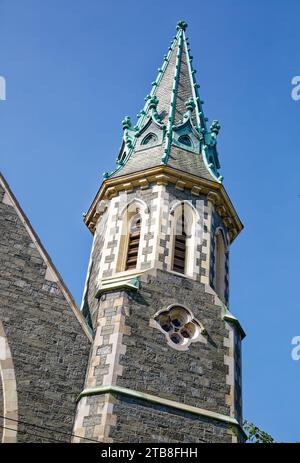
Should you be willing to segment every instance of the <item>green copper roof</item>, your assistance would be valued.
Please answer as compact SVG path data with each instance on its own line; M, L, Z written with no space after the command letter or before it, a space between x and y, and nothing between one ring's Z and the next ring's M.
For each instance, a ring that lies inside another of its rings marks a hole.
M123 121L123 139L115 170L109 174L105 173L104 178L120 176L163 164L221 183L222 179L219 173L220 168L216 146L216 140L220 127L218 121L214 121L208 130L207 125L207 119L205 118L199 93L199 86L196 81L196 71L193 67L193 62L186 33L187 23L180 20L177 25L177 32L171 43L167 53L164 57L162 66L159 68L157 78L152 84L151 92L146 96L144 106L138 115L137 123L133 127L129 116L125 117Z

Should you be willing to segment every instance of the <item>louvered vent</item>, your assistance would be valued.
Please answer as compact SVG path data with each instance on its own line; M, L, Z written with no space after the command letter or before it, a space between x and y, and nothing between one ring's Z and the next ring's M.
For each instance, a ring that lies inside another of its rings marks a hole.
M176 227L176 231L174 247L173 266L173 270L180 273L185 273L185 269L186 247L186 237L184 220L184 216L183 211L181 217L177 220Z
M135 216L132 221L130 231L128 244L128 248L126 261L125 270L128 270L136 268L137 264L138 253L139 247L140 238L141 224L141 220L140 216Z

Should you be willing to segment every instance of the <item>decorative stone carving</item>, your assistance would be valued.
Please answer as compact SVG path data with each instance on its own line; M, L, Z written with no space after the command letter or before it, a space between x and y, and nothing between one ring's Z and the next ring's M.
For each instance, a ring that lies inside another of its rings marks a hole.
M165 310L160 311L153 317L156 323L156 327L160 329L165 334L168 344L173 348L179 350L187 350L190 344L202 340L203 342L203 335L206 331L201 323L195 319L192 313L186 308L180 305L171 305Z

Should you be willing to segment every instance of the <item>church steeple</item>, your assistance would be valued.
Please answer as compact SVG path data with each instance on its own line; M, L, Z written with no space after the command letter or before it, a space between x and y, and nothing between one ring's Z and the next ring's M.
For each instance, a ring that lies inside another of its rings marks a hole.
M155 80L152 84L151 92L146 96L144 106L138 115L137 123L133 127L129 115L123 121L123 140L117 160L117 167L113 172L104 174L105 179L122 175L162 164L184 171L194 173L199 176L219 183L223 180L219 172L220 167L216 145L216 140L220 127L219 121L213 121L209 129L207 127L207 119L204 115L202 102L199 92L199 85L196 80L196 71L193 66L193 58L190 53L189 43L186 34L187 22L179 21L177 25L177 32L171 43L162 65ZM151 149L142 161L140 151Z
M80 394L74 429L74 435L106 442L243 442L241 380L241 343L244 333L238 321L229 310L229 248L243 226L221 182L216 145L216 139L220 126L216 120L207 128L185 31L187 26L183 20L177 24L177 31L135 126L127 116L123 121L124 134L116 169L106 176L84 220L94 237L83 299L82 312L92 325L94 338L84 389Z

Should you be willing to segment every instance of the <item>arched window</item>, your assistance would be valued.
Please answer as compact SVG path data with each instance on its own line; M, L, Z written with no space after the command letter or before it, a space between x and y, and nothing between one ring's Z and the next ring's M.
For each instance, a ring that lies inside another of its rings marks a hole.
M118 220L119 239L118 248L116 252L117 258L116 257L115 268L116 272L122 272L138 268L141 262L141 247L140 245L142 237L145 231L146 222L148 214L148 210L146 204L142 201L138 199L134 199L123 208L120 212Z
M184 206L182 203L181 207L182 211L181 210L181 215L177 218L175 228L174 244L173 261L173 270L180 273L185 273L186 253L186 239L184 210Z
M171 264L170 269L179 273L188 275L192 277L194 276L195 268L195 256L196 234L196 216L192 206L188 202L183 202L177 206L171 213L172 217L173 225L171 225L172 243L171 248L172 252L171 257Z
M218 295L223 302L225 302L225 284L226 270L225 266L226 260L226 248L223 233L219 228L215 236L215 283L215 290Z
M130 227L128 239L127 253L125 266L125 270L130 270L136 268L137 264L139 245L140 241L141 225L141 217L139 213L131 219L130 223Z
M187 135L182 135L178 138L178 142L189 147L193 146L192 145L192 143L190 137Z
M151 132L152 133L148 133L142 141L141 144L144 145L151 145L155 144L158 140L157 135Z

